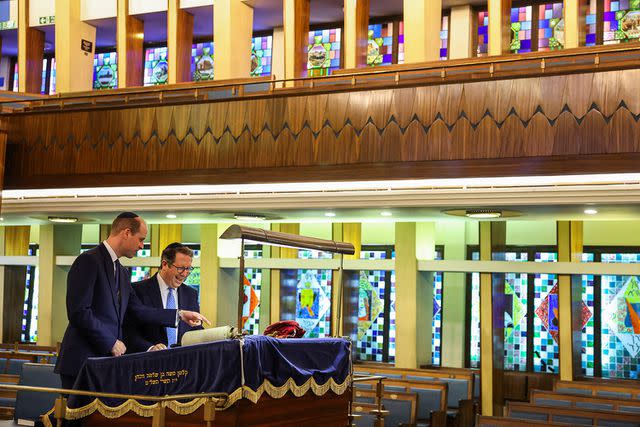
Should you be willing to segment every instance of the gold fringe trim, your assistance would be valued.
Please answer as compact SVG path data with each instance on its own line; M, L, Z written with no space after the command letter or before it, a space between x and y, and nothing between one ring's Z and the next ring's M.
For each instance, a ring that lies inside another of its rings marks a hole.
M108 406L98 399L94 399L90 404L79 408L66 408L66 419L73 420L87 417L97 411L106 418L111 419L118 418L131 411L142 417L148 418L153 416L154 410L160 406L167 408L179 415L187 415L194 412L207 402L211 398L197 398L185 403L174 401L159 402L151 405L143 405L134 400L130 399L115 407ZM255 391L247 386L240 387L229 395L223 407L217 407L216 410L225 410L244 397L255 404L264 393L273 398L279 399L285 396L290 390L295 397L300 397L304 395L310 390L317 396L321 396L330 391L338 395L342 395L348 390L350 383L350 376L343 383L338 384L331 378L324 384L318 385L314 379L310 378L299 387L291 377L283 386L276 387L267 380ZM53 411L52 409L41 418L46 427L53 427L49 418Z

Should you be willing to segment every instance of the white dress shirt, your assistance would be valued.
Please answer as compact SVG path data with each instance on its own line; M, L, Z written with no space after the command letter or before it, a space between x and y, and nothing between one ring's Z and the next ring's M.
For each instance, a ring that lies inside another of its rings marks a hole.
M159 282L159 288L162 300L163 308L166 308L169 291L169 285L167 285L160 274L157 274L158 284ZM176 307L179 307L177 289L174 289L174 299Z
M118 260L118 257L115 252L107 242L106 240L102 242L105 246L108 252L111 257L113 265L113 271L115 275L115 261Z

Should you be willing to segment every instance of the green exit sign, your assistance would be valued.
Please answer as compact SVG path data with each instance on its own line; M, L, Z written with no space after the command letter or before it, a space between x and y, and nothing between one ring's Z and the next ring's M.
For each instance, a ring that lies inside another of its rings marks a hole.
M42 16L38 18L38 23L41 25L54 24L55 22L55 16Z

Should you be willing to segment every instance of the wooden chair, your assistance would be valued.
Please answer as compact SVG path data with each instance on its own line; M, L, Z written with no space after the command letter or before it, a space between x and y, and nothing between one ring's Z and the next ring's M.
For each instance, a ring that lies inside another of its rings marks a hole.
M382 403L383 407L388 413L385 417L385 425L391 426L406 425L413 425L416 423L417 409L417 393L408 393L400 391L389 391L385 390L382 397ZM359 403L371 404L375 400L376 392L367 390L354 390L354 406L361 404ZM358 424L358 420L355 424L359 427L367 425L365 423ZM364 402L359 401L364 400Z
M539 390L532 390L530 403L535 405L556 406L585 409L590 410L605 410L619 412L632 412L640 415L640 400L612 398L603 398L568 394Z
M582 381L555 381L553 391L558 393L582 395L586 396L631 399L640 399L640 384L636 385L629 383L621 384L604 380L600 382Z
M518 427L522 426L527 427L531 426L532 427L552 426L559 427L566 427L566 424L553 423L516 419L500 417L478 416L475 425L478 427Z
M550 406L534 405L529 403L513 402L507 402L506 411L506 417L521 420L537 421L549 423L560 423L578 425L599 425L605 423L619 427L640 427L640 419L639 414L608 411L590 410L579 408L573 408Z

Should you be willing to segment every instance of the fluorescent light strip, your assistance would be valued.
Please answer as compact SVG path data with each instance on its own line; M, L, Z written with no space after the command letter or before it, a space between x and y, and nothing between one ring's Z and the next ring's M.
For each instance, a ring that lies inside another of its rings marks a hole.
M223 194L295 193L300 192L322 192L359 191L367 190L382 191L414 189L443 189L543 187L578 185L580 186L601 185L640 184L640 173L629 173L627 174L599 174L552 176L522 176L479 178L433 179L413 180L363 181L274 183L264 184L202 185L180 186L157 186L90 188L77 188L10 190L2 190L2 199L45 198L124 196L128 197L158 195Z

